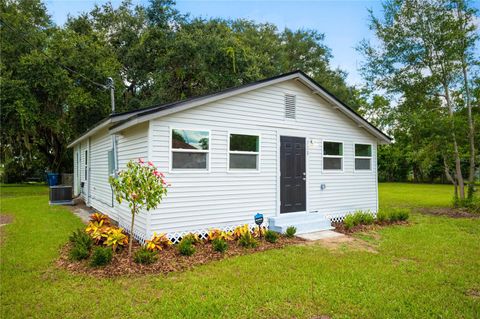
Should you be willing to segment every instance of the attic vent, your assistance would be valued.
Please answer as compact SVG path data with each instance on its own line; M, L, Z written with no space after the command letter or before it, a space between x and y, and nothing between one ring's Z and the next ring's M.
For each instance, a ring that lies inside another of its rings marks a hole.
M285 117L291 119L295 119L296 117L296 96L291 94L285 94Z

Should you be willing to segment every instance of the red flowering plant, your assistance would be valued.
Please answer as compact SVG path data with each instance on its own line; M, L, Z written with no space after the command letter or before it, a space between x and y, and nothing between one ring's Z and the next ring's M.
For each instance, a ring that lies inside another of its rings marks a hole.
M145 163L141 158L137 161L129 161L125 170L120 171L117 177L110 177L109 181L115 194L116 199L120 204L124 201L128 202L131 212L132 217L131 222L129 246L129 256L131 256L132 242L134 226L135 216L143 210L148 211L157 207L161 201L167 194L168 185L163 174L159 172L152 162Z

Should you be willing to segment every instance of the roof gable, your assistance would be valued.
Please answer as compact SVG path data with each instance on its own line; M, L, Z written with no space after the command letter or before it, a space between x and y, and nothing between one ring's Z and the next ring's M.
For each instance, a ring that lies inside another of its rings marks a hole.
M105 127L110 127L111 133L115 133L137 124L156 118L186 110L201 105L209 103L278 83L291 80L295 80L302 84L319 96L333 107L337 109L371 134L379 139L380 143L391 143L391 138L385 134L329 92L307 75L301 71L295 71L237 87L232 88L215 93L172 103L165 104L130 112L114 115L103 121L96 127L71 143L70 147L87 137L89 132L95 132L99 126Z

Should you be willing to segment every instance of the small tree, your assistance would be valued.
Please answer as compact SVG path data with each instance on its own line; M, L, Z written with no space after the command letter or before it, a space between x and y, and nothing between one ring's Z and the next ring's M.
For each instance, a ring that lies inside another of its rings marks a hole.
M123 200L127 201L131 210L131 222L129 246L129 257L131 256L132 242L134 227L135 215L139 213L143 210L149 210L157 207L163 198L167 193L167 184L162 173L158 171L152 162L145 163L141 158L136 161L128 161L126 169L119 172L117 177L110 177L109 181L115 194L116 200L121 204Z

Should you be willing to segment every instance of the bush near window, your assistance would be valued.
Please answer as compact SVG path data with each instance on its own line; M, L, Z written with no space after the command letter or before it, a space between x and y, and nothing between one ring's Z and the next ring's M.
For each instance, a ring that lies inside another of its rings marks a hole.
M146 264L144 265L155 263L158 259L158 253L155 251L148 250L147 248L143 247L142 248L134 253L133 259L135 263L142 264Z
M213 240L212 243L213 250L218 252L223 253L228 249L228 244L226 240L219 238L217 238Z
M178 250L182 256L190 256L194 254L195 252L195 248L191 240L187 238L185 239L186 238L182 239L178 245Z
M279 236L278 233L275 232L271 230L267 230L265 233L265 239L267 242L274 243L276 242Z
M90 262L90 266L95 267L104 266L110 263L113 257L113 250L109 247L101 247L99 246L94 248L91 258Z
M291 226L287 227L285 234L287 236L285 237L292 238L295 236L297 230L295 226Z

